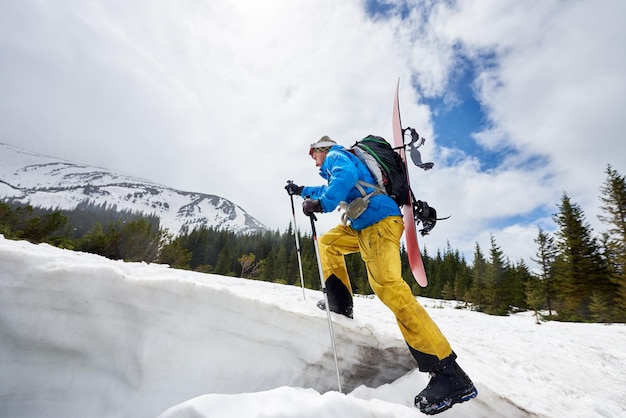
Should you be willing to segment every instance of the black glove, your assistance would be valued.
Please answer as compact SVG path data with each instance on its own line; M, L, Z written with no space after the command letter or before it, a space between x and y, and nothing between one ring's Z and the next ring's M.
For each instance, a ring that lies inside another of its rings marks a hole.
M287 186L286 184L285 189L290 196L297 195L301 195L302 191L304 187L303 186L299 186L294 183L291 181L287 181Z
M315 212L323 212L323 210L321 204L319 200L313 200L308 198L304 200L303 205L303 211L306 216L311 216Z

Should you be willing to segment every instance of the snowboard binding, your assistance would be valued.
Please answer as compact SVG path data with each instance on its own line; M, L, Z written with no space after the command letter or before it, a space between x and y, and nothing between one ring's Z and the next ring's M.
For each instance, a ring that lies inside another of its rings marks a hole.
M450 216L443 218L438 218L436 210L425 201L417 200L411 190L411 201L415 223L418 228L421 222L423 228L418 230L422 236L428 235L435 226L438 220L444 220L450 218ZM435 166L433 162L423 162L421 156L419 149L425 142L425 137L420 137L414 128L408 127L402 130L404 137L409 131L411 139L409 143L404 145L405 151L408 145L411 159L416 166L426 171L431 169Z
M427 202L419 200L415 200L414 196L412 196L412 200L414 219L417 227L421 222L423 228L418 230L422 236L428 235L435 226L438 220L444 220L449 218L450 216L443 218L437 218L437 214L435 208L429 206Z
M410 127L408 127L402 130L405 137L408 130L410 132L411 140L408 145L411 158L413 162L417 167L421 168L426 171L432 169L435 163L431 162L422 162L421 154L418 149L425 143L425 138L419 136L415 129Z

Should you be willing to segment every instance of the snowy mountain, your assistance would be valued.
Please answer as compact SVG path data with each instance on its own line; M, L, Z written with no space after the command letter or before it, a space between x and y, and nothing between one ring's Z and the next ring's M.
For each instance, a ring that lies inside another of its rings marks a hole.
M114 206L119 210L128 210L158 216L162 227L177 235L183 227L189 230L202 226L210 226L238 233L246 233L267 229L264 225L234 203L218 196L177 190L145 180L120 175L105 169L78 164L30 152L5 144L0 143L0 200L57 209L73 209L78 204L87 200L98 205L106 203L108 207Z
M162 265L116 261L89 254L4 239L0 234L0 417L54 417L265 418L412 418L424 416L412 406L414 396L427 385L428 375L418 372L390 311L377 298L355 297L355 318L332 315L343 393L337 392L337 381L326 314L314 305L322 293L307 289L305 299L299 287L171 269ZM626 417L626 324L536 323L529 312L500 318L456 308L455 303L418 298L451 342L461 365L472 378L479 392L478 398L459 405L437 416L473 418L484 417Z

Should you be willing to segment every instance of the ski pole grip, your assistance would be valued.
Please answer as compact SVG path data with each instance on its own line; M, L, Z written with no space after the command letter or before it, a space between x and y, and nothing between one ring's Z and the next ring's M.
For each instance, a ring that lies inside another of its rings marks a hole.
M313 239L315 242L317 239L317 235L315 225L315 221L317 220L316 216L312 213L309 215L310 219L311 226Z

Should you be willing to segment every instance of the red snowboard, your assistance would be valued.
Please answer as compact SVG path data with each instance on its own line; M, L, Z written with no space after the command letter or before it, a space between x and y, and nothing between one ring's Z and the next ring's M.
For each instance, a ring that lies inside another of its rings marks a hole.
M415 220L413 210L413 205L405 204L402 209L405 228L405 238L409 262L412 273L418 284L422 287L426 287L428 283L419 248ZM406 151L404 141L404 137L401 123L398 92L399 88L399 80L398 82L394 100L392 121L394 142L394 146L404 161L407 173L407 181L410 185L406 155Z

